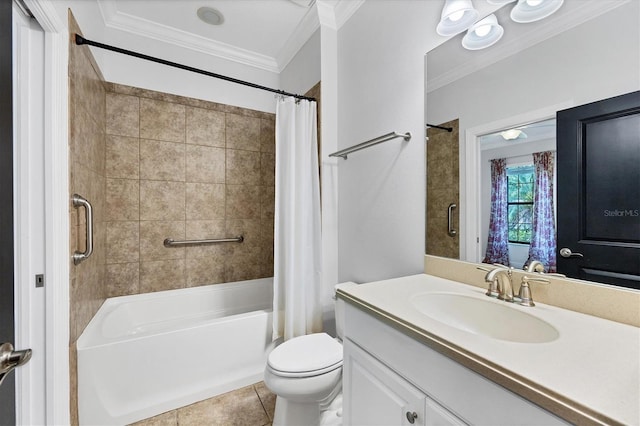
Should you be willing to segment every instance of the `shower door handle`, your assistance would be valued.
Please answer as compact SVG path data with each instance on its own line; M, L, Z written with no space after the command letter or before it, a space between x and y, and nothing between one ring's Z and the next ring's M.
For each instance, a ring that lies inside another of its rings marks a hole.
M457 235L457 231L453 228L453 209L457 208L457 206L455 203L451 203L448 207L448 216L447 214L448 220L448 230L447 232L449 236L454 237Z
M85 251L83 252L76 251L73 255L74 264L77 265L88 258L93 253L93 210L91 205L87 199L75 193L72 197L73 206L77 208L84 207L85 211L86 233L86 244Z

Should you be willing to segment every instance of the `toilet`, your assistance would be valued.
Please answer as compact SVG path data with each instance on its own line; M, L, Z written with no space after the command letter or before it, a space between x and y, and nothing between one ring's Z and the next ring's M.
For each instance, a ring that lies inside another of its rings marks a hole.
M293 338L281 344L270 353L264 375L264 383L277 396L273 426L341 424L341 402L343 351L342 346L344 301L337 299L335 303L336 329L337 339L325 333L317 333ZM353 283L344 283L336 285L336 288L349 285L357 285Z

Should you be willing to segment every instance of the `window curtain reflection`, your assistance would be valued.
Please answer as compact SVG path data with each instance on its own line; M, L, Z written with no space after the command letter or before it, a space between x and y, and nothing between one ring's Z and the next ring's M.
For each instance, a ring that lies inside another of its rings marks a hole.
M535 178L532 232L531 242L529 250L529 255L526 264L534 260L540 261L545 267L546 272L556 272L556 233L554 209L553 194L554 164L554 152L550 151L546 151L533 154L533 159L535 170Z
M508 191L506 160L505 158L491 160L491 211L488 240L484 263L498 263L509 266L508 227L508 205L507 201Z

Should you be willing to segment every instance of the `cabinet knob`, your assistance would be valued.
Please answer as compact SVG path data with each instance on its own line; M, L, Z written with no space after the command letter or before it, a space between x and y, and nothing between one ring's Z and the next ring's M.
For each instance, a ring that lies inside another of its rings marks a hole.
M407 411L406 414L407 420L408 420L410 424L414 424L416 419L418 418L418 414L415 412L411 412Z

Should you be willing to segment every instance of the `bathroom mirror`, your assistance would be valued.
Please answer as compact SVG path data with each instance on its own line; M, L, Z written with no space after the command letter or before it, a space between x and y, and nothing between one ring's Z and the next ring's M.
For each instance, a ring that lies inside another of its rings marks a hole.
M515 24L508 15L514 3L507 4L496 12L497 19L504 28L504 37L490 48L474 51L464 49L461 43L464 32L454 37L426 54L426 123L454 128L451 132L433 128L428 130L427 152L440 144L457 144L447 150L438 147L435 158L455 170L431 176L427 159L427 254L441 255L479 263L484 255L487 233L481 222L481 160L480 137L495 132L555 118L556 111L639 90L640 86L640 2L624 0L566 0L560 10L544 20L527 24ZM430 221L442 232L436 237L429 237ZM547 150L548 142L539 151ZM434 247L441 242L445 247Z

